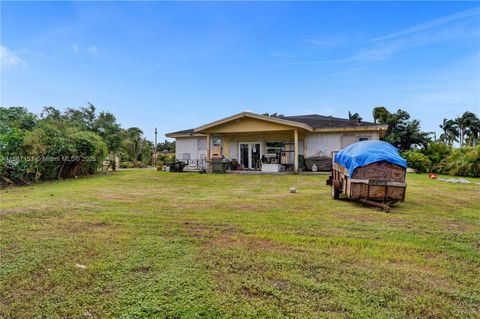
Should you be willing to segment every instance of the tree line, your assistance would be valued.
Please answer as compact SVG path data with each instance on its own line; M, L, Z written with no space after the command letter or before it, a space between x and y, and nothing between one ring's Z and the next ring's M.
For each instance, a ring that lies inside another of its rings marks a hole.
M30 112L25 107L0 107L0 184L27 184L33 181L75 177L94 173L100 168L105 170L117 168L115 158L120 157L124 163L132 163L132 166L141 166L152 165L153 143L147 139L139 127L122 128L112 113L108 112L98 112L93 104L89 103L86 107L77 108L68 108L63 112L54 107L45 107L39 116ZM167 153L174 152L174 143L166 141L156 146L161 150L167 149Z
M451 146L458 142L460 147L467 146L476 146L480 135L480 120L474 112L467 111L454 119L444 119L442 124L439 125L443 132L437 140ZM383 106L379 106L374 108L372 113L375 123L388 124L395 123L397 120L393 117L402 118L410 117L405 111L399 110L393 114L388 111L388 109ZM420 129L419 122L416 121L418 125L412 126L413 129ZM386 135L390 135L388 131Z
M373 108L372 114L375 123L388 125L387 131L384 140L397 147L408 163L408 166L420 172L435 172L450 175L469 176L480 177L480 147L478 143L480 132L480 120L474 112L467 111L454 119L444 119L439 126L443 132L437 139L434 133L422 131L418 120L412 119L406 111L400 109L395 112L391 112L383 106ZM455 143L459 144L459 148L454 148Z
M455 119L444 119L442 124L438 126L444 131L440 136L440 140L448 145L452 145L458 141L461 147L466 145L469 146L476 146L480 135L480 119L473 113L467 111L460 116Z

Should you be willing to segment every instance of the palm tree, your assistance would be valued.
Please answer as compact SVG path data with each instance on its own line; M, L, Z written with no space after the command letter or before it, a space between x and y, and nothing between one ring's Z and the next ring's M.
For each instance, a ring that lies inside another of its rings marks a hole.
M459 132L458 127L455 121L444 118L443 122L439 127L443 130L443 134L441 134L440 139L442 141L447 144L451 146L454 142L458 141Z
M390 113L385 106L378 106L373 109L372 114L373 115L374 123L377 123L377 121L382 124L385 124L387 120L390 115Z
M460 147L462 147L464 143L464 138L467 130L470 126L478 121L478 119L474 113L467 111L461 116L456 118L455 123L457 124L460 131Z
M140 154L146 143L148 142L146 138L143 137L143 132L140 128L136 127L132 127L124 131L125 136L124 143L124 148L131 161L137 161Z
M350 120L355 121L359 121L359 123L362 119L362 117L358 114L360 113L356 113L352 114L349 110L348 112L348 116Z
M466 131L466 133L467 139L466 144L470 146L476 146L480 135L480 119L477 118L476 121L472 122Z

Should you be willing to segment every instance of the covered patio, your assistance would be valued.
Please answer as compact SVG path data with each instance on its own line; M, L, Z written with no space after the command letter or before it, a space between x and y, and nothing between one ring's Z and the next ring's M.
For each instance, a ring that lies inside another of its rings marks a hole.
M260 119L250 116L239 115L206 125L195 130L196 133L205 134L207 147L206 154L207 170L212 171L212 163L218 160L232 159L236 160L242 170L249 170L258 171L270 165L274 168L277 164L280 170L290 170L296 173L299 171L299 155L303 154L305 148L304 135L309 129L302 124L280 119L270 118L266 121L264 116Z

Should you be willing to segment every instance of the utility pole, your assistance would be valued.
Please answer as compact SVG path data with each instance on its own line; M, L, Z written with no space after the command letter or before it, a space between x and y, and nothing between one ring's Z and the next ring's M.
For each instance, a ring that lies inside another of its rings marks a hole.
M155 166L157 157L157 129L155 126L155 130L154 132L155 136L154 141L154 149L153 162L153 166Z

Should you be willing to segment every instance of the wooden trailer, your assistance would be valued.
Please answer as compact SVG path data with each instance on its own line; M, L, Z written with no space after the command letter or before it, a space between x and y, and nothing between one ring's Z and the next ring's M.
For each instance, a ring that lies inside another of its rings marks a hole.
M405 181L406 171L405 167L391 163L387 160L378 161L360 167L356 167L351 174L347 168L335 161L336 152L332 156L332 166L331 175L326 184L331 186L331 191L333 199L339 199L340 194L344 194L349 199L355 200L379 207L388 212L392 203L405 201L406 183Z

